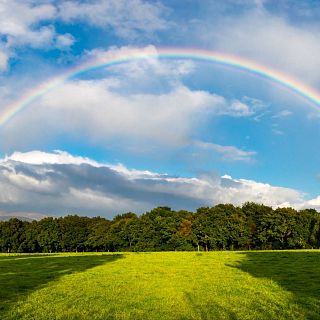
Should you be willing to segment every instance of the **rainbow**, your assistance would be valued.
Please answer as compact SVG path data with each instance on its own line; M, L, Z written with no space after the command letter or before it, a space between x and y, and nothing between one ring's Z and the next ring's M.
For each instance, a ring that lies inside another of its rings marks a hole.
M68 70L59 76L52 78L36 87L36 88L26 93L18 100L0 110L0 127L7 123L18 113L44 94L54 89L66 81L76 77L84 73L101 68L115 65L124 64L133 61L149 59L153 58L200 61L213 63L233 67L259 76L268 79L285 87L305 98L311 102L315 106L320 106L320 94L312 88L288 75L281 72L249 60L244 59L239 57L217 52L197 49L183 48L160 48L149 47L141 49L133 49L122 51L121 50L112 52L103 57L86 62Z

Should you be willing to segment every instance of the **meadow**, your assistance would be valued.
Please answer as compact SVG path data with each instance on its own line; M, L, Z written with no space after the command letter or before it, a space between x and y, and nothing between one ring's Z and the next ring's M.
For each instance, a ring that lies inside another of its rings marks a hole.
M173 319L320 319L320 250L315 250L291 251L201 252L106 253L30 254L0 254L0 319Z

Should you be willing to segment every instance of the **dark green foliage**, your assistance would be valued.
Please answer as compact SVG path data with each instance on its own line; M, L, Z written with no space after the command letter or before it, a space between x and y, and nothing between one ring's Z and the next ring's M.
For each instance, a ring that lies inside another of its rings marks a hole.
M58 219L58 223L60 231L60 244L62 251L68 252L73 251L84 251L86 247L85 243L88 237L89 233L90 218L84 217L80 217L75 215L73 216L67 216L63 218Z
M231 204L221 204L210 208L206 207L199 208L196 213L185 211L174 211L167 207L158 207L140 216L130 212L115 216L111 221L100 217L88 218L75 215L58 218L47 217L39 221L25 222L15 218L8 221L0 221L0 252L25 252L29 253L40 252L117 251L151 251L234 250L267 249L293 249L320 248L320 213L312 209L297 211L291 208L279 208L274 210L270 207L254 203L246 203L241 207L236 207Z
M51 217L47 217L49 218L45 218L38 222L37 231L38 229L38 234L36 238L40 247L42 248L41 252L56 252L61 250L61 232L58 219L55 219Z
M24 252L26 244L26 231L28 223L17 219L18 218L14 218L6 222L0 222L0 244L2 252Z

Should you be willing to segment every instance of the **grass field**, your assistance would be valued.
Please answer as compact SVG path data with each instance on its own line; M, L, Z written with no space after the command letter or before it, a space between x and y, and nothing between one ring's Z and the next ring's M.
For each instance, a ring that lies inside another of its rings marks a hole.
M191 319L320 319L320 251L314 251L250 252L216 252L204 253L178 252L156 253L95 254L9 255L0 255L0 319Z

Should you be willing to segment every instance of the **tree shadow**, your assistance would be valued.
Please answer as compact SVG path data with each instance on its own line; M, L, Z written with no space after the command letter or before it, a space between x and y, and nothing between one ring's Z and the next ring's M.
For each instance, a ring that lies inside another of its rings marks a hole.
M65 275L84 271L97 266L115 261L124 257L122 254L68 255L58 255L52 254L50 255L24 255L0 256L0 319L2 313L4 313L14 304L23 299L32 292L40 288L45 287L48 283L56 280Z
M243 271L248 273L257 278L264 278L272 280L282 287L283 289L292 293L294 297L294 301L301 309L305 315L305 319L320 319L320 251L280 251L272 252L242 252L237 254L245 255L245 259L240 259L236 265L228 265L231 267L235 267Z

